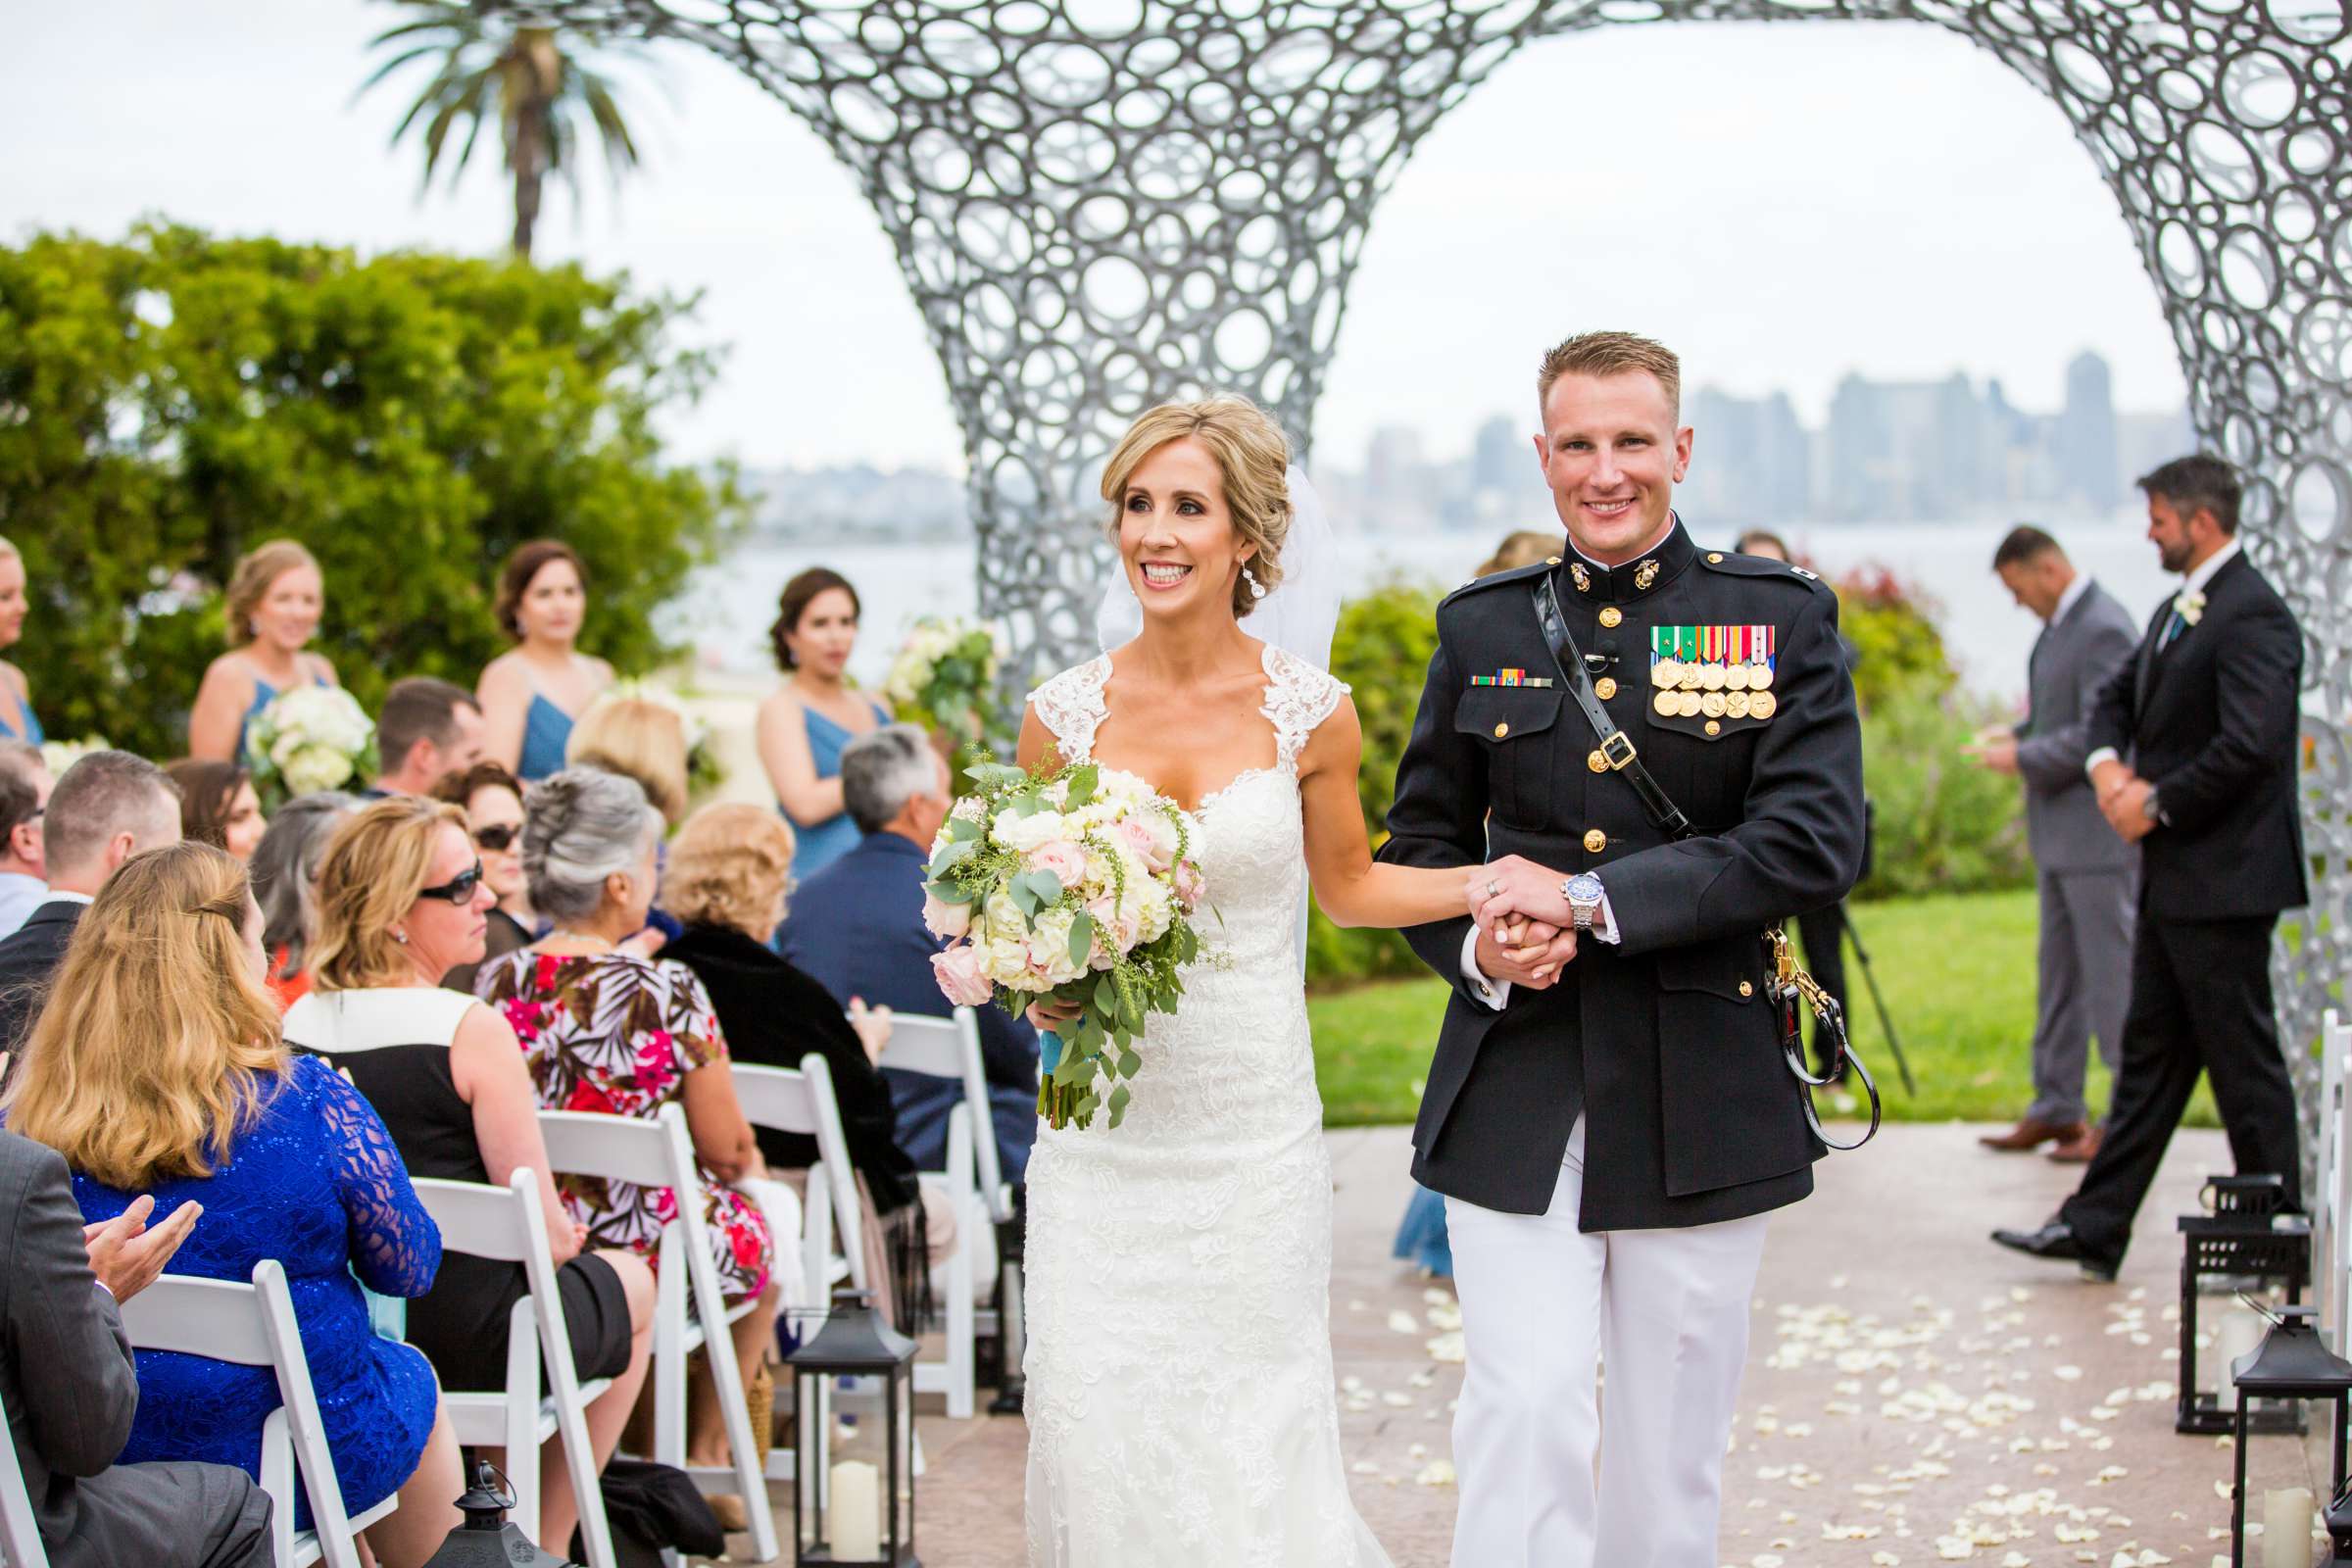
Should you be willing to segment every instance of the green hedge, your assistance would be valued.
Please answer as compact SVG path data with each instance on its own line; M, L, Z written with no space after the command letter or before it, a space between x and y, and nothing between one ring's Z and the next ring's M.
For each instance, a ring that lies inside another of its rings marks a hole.
M318 645L369 709L392 678L429 672L469 684L505 643L488 612L496 565L517 542L543 534L568 540L589 564L594 597L586 643L626 671L648 668L667 653L650 618L745 513L730 477L666 464L654 420L698 397L713 369L710 355L672 342L693 302L636 293L625 279L423 252L361 258L348 250L146 224L119 244L58 233L0 248L0 529L24 555L33 612L13 657L26 669L47 729L60 738L93 735L157 758L184 750L186 714L205 663L224 647L218 591L238 555L273 536L301 540L323 564L328 599Z

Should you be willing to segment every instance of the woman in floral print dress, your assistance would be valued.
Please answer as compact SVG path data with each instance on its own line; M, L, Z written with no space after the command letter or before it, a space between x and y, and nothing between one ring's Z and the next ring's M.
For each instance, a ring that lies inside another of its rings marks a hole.
M673 1101L682 1104L696 1158L699 1193L723 1292L730 1304L759 1303L732 1327L743 1375L752 1376L772 1341L777 1293L771 1288L772 1242L762 1210L728 1183L760 1173L754 1135L737 1102L722 1035L701 981L681 964L629 952L621 944L642 928L655 892L655 853L662 822L636 782L593 769L573 768L552 775L529 788L521 854L533 906L555 922L547 938L483 965L475 990L515 1028L543 1107L650 1119ZM673 1190L564 1175L558 1189L595 1246L624 1246L654 1260L662 1228L677 1213ZM694 1462L720 1462L726 1449L717 1405L697 1403L688 1442Z

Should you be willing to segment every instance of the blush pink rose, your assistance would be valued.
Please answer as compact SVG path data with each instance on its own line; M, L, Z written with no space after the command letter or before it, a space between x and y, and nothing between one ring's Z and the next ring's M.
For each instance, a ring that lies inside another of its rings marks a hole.
M936 979L945 998L954 1005L982 1005L990 1000L994 988L982 971L980 956L969 943L960 943L933 956L931 961Z
M1173 888L1177 898L1188 912L1198 907L1205 890L1203 878L1196 861L1187 858L1174 868Z
M1170 857L1164 844L1148 823L1133 817L1118 822L1114 830L1120 841L1136 855L1153 874L1161 873L1169 868Z
M966 935L970 924L970 906L966 904L948 904L926 893L921 916L927 928L936 936L944 940L955 941Z
M1087 866L1085 851L1078 845L1066 840L1054 840L1041 846L1026 858L1029 870L1053 872L1066 888L1072 887L1085 877Z

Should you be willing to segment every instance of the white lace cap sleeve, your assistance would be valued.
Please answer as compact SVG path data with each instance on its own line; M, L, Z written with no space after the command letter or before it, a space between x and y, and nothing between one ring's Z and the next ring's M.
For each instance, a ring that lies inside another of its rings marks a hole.
M1270 677L1263 710L1276 730L1279 765L1294 770L1300 754L1313 731L1336 710L1342 699L1350 694L1350 687L1294 653L1268 645L1267 666Z
M1028 702L1055 740L1057 753L1064 763L1090 760L1097 729L1104 711L1103 689L1111 667L1108 654L1057 673L1029 694Z

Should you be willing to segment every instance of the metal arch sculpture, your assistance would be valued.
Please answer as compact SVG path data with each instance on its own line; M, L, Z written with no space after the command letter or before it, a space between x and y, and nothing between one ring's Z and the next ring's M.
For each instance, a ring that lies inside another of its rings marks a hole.
M1900 20L1942 26L1993 52L2059 105L2119 201L2173 327L2202 436L2245 470L2250 549L2301 613L2309 637L2310 841L2323 870L2303 944L2281 954L2279 998L2290 1040L2311 1039L2329 987L2352 975L2352 23L2343 0L474 0L477 5L698 41L737 65L814 126L858 176L889 235L940 356L965 438L983 607L1057 661L1091 649L1091 616L1106 560L1094 486L1101 460L1131 417L1155 401L1214 386L1251 394L1305 441L1370 216L1422 134L1506 57L1538 37L1597 26L1667 21ZM2309 1100L2317 1070L2293 1053Z

